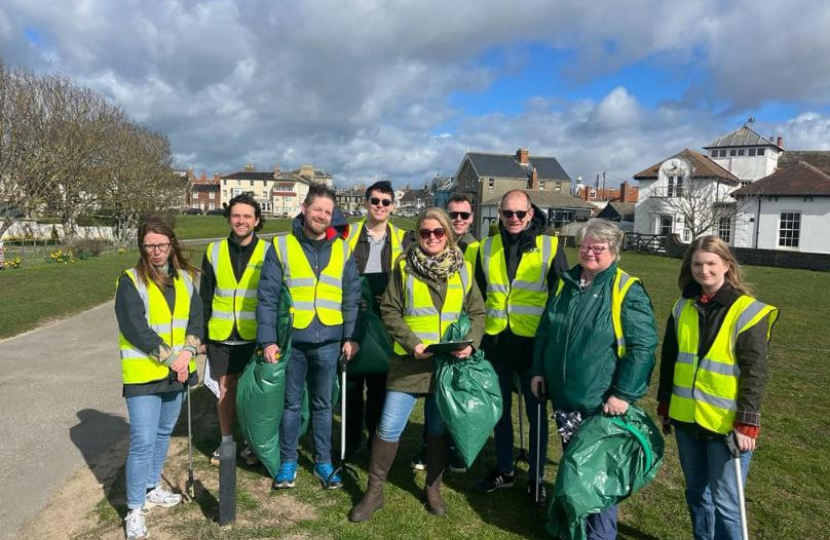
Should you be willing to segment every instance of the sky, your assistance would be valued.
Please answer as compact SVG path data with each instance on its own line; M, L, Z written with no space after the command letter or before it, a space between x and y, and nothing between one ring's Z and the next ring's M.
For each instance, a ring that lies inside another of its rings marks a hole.
M120 103L132 118L169 137L175 167L226 175L252 163L258 171L293 169L308 162L331 173L338 188L388 178L397 186L420 187L437 175L453 176L467 151L512 154L525 147L535 156L555 156L572 178L590 182L603 171L612 185L686 148L697 150L755 116L753 128L765 137L783 136L785 149L829 150L830 142L830 3L802 0L684 0L570 1L554 0L237 0L4 0L0 5L0 56L8 66L68 76Z

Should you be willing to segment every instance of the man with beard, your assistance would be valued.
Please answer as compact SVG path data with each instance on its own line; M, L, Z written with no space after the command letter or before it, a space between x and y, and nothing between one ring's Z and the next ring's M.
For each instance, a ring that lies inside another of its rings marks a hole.
M255 351L257 327L255 314L257 301L256 295L262 266L270 244L255 235L264 226L260 205L250 194L242 194L232 198L224 212L232 231L227 239L209 244L203 257L200 291L205 313L207 344L201 351L207 353L211 377L218 381L219 395L217 407L222 442L233 440L233 423L235 412L237 382L242 372ZM249 464L254 464L259 460L246 444L240 455ZM210 457L210 464L219 466L219 449Z
M272 363L281 361L276 330L280 295L283 287L287 288L293 300L294 313L291 355L286 370L285 407L280 428L280 446L281 466L274 480L274 488L293 488L297 474L301 403L307 381L310 396L311 420L315 452L314 476L321 480L324 488L337 489L342 487L342 479L334 471L331 461L332 405L331 400L338 360L341 353L348 361L358 352L358 344L354 341L355 325L360 294L359 275L348 245L330 227L335 207L335 193L324 185L312 185L302 206L302 213L295 218L292 233L276 237L264 263L258 291L257 320L257 340L262 347L265 361Z

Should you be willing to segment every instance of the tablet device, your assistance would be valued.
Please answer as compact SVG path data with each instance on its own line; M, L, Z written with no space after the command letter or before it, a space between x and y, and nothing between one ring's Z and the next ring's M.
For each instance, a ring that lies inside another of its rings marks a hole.
M430 345L426 347L425 352L436 354L448 354L453 351L460 350L472 344L473 340L464 340L460 341L455 341L436 343Z

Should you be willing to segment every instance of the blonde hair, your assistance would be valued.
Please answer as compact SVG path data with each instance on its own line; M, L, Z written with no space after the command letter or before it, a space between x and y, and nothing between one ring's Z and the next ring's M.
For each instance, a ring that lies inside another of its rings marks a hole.
M711 235L700 237L693 241L684 255L678 280L679 287L682 293L694 280L691 268L693 255L699 251L703 251L714 254L721 258L724 263L728 265L728 269L725 275L724 282L728 284L734 289L742 294L752 296L753 294L750 286L744 282L744 276L743 271L729 246L719 237Z
M456 248L457 246L454 230L452 227L452 223L446 211L437 207L432 207L423 211L419 216L416 222L415 231L416 235L418 235L422 224L425 220L431 219L439 222L445 231L445 235L448 241L447 244L447 248Z
M619 262L622 243L624 238L624 234L616 223L600 219L595 218L589 220L585 226L576 233L576 244L581 245L588 236L599 242L604 242L608 244L610 250L615 255L615 261Z

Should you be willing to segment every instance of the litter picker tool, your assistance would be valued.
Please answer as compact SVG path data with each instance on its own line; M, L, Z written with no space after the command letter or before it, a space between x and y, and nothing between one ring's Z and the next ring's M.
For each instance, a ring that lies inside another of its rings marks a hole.
M741 453L737 439L737 434L733 431L726 436L726 442L732 457L732 461L737 484L742 532L742 540L749 540L748 527L745 496L741 466Z
M192 409L191 405L192 397L192 391L189 379L184 382L187 390L187 418L188 440L188 476L185 489L187 497L190 501L195 501L195 495L194 477L193 454L192 421Z
M542 477L541 471L542 467L541 459L542 431L542 421L548 421L543 416L542 412L543 406L546 400L543 383L540 381L537 387L537 410L536 433L536 453L535 460L536 466L534 482L534 499L536 516L537 522L539 517L539 509L541 505L541 499Z
M346 388L347 381L346 380L348 361L342 353L337 361L340 368L340 404L341 412L340 439L340 460L338 465L326 480L326 488L328 488L330 482L333 477L340 473L344 473L351 468L346 463Z

